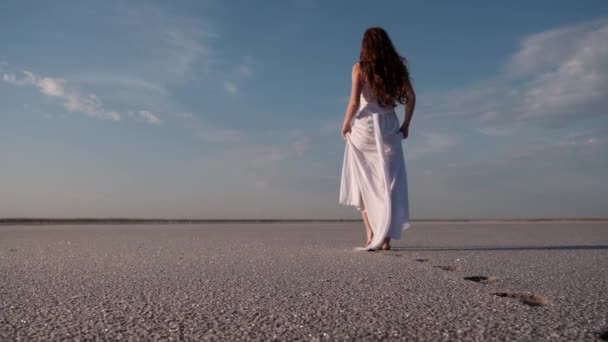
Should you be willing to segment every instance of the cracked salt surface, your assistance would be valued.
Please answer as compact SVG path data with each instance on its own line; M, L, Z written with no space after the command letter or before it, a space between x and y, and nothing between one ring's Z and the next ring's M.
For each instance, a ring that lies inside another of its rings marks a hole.
M121 226L1 226L0 234L0 340L61 340L65 339L140 340L172 339L179 340L414 340L426 341L477 340L592 341L600 339L608 326L604 294L608 291L608 262L608 226L599 223L493 224L452 225L448 223L415 224L389 252L359 253L350 251L361 239L363 228L355 223L286 224L232 224ZM550 300L550 304L535 307L522 304L517 298L501 298L491 293L539 294ZM492 284L481 284L464 278L491 276L498 280ZM432 267L455 265L462 267L458 272Z

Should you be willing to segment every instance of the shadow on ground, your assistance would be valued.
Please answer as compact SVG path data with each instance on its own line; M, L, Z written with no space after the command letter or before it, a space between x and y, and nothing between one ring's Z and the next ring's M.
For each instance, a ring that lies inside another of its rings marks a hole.
M565 245L563 246L518 246L514 247L488 246L465 246L443 247L439 246L419 247L393 247L390 249L397 251L514 251L537 250L608 250L608 245Z

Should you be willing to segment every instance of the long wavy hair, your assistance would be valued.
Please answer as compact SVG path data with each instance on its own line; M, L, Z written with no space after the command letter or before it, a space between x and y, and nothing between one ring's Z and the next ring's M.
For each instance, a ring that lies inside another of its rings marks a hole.
M365 79L370 86L372 92L379 104L385 107L395 107L398 103L405 104L406 100L406 86L410 81L410 76L407 64L407 59L399 55L386 31L379 27L373 27L367 29L364 34L362 42L359 63L360 69Z

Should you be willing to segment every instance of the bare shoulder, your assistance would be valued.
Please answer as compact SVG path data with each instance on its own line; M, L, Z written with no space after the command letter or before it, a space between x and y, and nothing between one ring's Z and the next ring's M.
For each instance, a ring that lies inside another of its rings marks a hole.
M358 62L354 64L352 68L352 77L358 79L360 78L361 72L360 66Z

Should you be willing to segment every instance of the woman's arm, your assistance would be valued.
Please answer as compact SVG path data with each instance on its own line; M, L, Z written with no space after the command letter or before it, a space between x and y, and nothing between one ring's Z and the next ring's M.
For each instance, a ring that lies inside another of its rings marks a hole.
M346 133L350 132L350 123L357 111L359 107L360 96L362 88L361 75L358 62L352 67L352 81L350 98L347 107L345 114L344 121L342 127L342 137L346 140Z
M405 140L409 134L409 127L414 113L416 101L416 96L412 85L409 79L406 84L406 88L405 89L406 93L405 95L406 99L405 114L405 119L401 127L401 130Z

